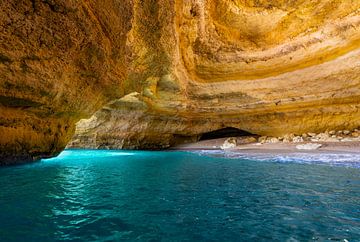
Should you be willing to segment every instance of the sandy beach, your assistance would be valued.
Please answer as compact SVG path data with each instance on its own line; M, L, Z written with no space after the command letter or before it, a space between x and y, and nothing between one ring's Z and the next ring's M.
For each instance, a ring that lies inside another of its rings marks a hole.
M291 153L295 152L314 153L355 153L360 154L360 141L348 141L346 142L310 142L288 143L279 142L277 143L266 143L262 144L257 142L247 143L238 143L236 147L226 150L233 152L250 153L270 153L274 152L281 153ZM177 145L169 149L173 150L221 150L220 146L224 143L227 138L219 138L217 139L205 140L187 144ZM313 150L305 150L297 149L296 146L303 144L307 144L312 143L321 144L320 148Z

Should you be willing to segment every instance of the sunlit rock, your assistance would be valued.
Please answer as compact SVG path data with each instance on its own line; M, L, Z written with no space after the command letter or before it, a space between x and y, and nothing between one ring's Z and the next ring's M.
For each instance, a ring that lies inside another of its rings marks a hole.
M52 156L61 151L74 134L75 123L82 119L74 137L80 147L87 147L87 143L81 140L94 140L91 147L111 147L115 144L130 148L165 148L181 140L196 140L201 134L226 127L234 127L257 135L279 137L286 134L319 133L328 130L352 130L360 126L360 11L360 2L351 0L335 1L331 0L315 1L249 1L235 0L173 1L157 0L51 1L21 1L9 0L0 2L0 51L0 156L2 160L25 159L31 160L44 156ZM138 101L127 103L119 100L123 97L136 92Z
M314 150L318 149L322 146L321 144L313 143L306 143L308 144L304 144L298 145L297 144L296 149L301 150Z
M236 138L230 138L226 139L222 145L219 147L224 150L227 149L231 149L236 147L237 143Z

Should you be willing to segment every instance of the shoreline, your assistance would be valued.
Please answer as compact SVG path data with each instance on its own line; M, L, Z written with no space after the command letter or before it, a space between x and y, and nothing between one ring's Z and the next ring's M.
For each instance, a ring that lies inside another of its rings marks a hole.
M360 141L332 142L323 142L325 141L313 142L309 141L309 142L284 143L280 142L276 143L258 143L260 142L243 143L237 144L236 147L222 150L220 146L224 143L227 138L219 138L217 139L205 140L187 144L177 145L169 148L168 150L200 151L202 150L207 151L216 150L229 152L234 153L312 153L329 153L356 154L360 154ZM310 144L321 144L321 147L317 149L303 150L305 149L298 149L295 147L299 145Z

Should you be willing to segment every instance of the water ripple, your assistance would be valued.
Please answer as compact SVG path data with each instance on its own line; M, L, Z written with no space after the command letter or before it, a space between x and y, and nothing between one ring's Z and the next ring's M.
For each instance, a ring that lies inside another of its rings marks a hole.
M59 157L27 165L0 169L0 241L149 241L336 241L356 241L360 236L360 171L357 156L345 154L237 154L229 152L199 152L87 151L68 150Z
M351 167L360 168L360 153L310 153L298 152L279 154L273 153L275 152L268 153L234 152L221 151L213 150L204 150L193 152L202 155L206 155L216 157L222 157L231 159L254 160L268 162L292 163L313 164L325 164L339 166L344 166Z

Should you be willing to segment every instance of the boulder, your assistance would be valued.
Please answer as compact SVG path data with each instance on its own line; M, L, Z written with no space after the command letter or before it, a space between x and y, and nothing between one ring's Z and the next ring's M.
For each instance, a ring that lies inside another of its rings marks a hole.
M301 150L314 150L318 149L323 145L316 143L307 143L305 144L298 145L297 144L296 149Z
M297 143L303 142L304 141L302 137L300 136L295 136L292 140L292 142Z
M232 138L227 138L224 142L220 147L222 150L235 148L237 144L237 142L236 138L230 137Z

